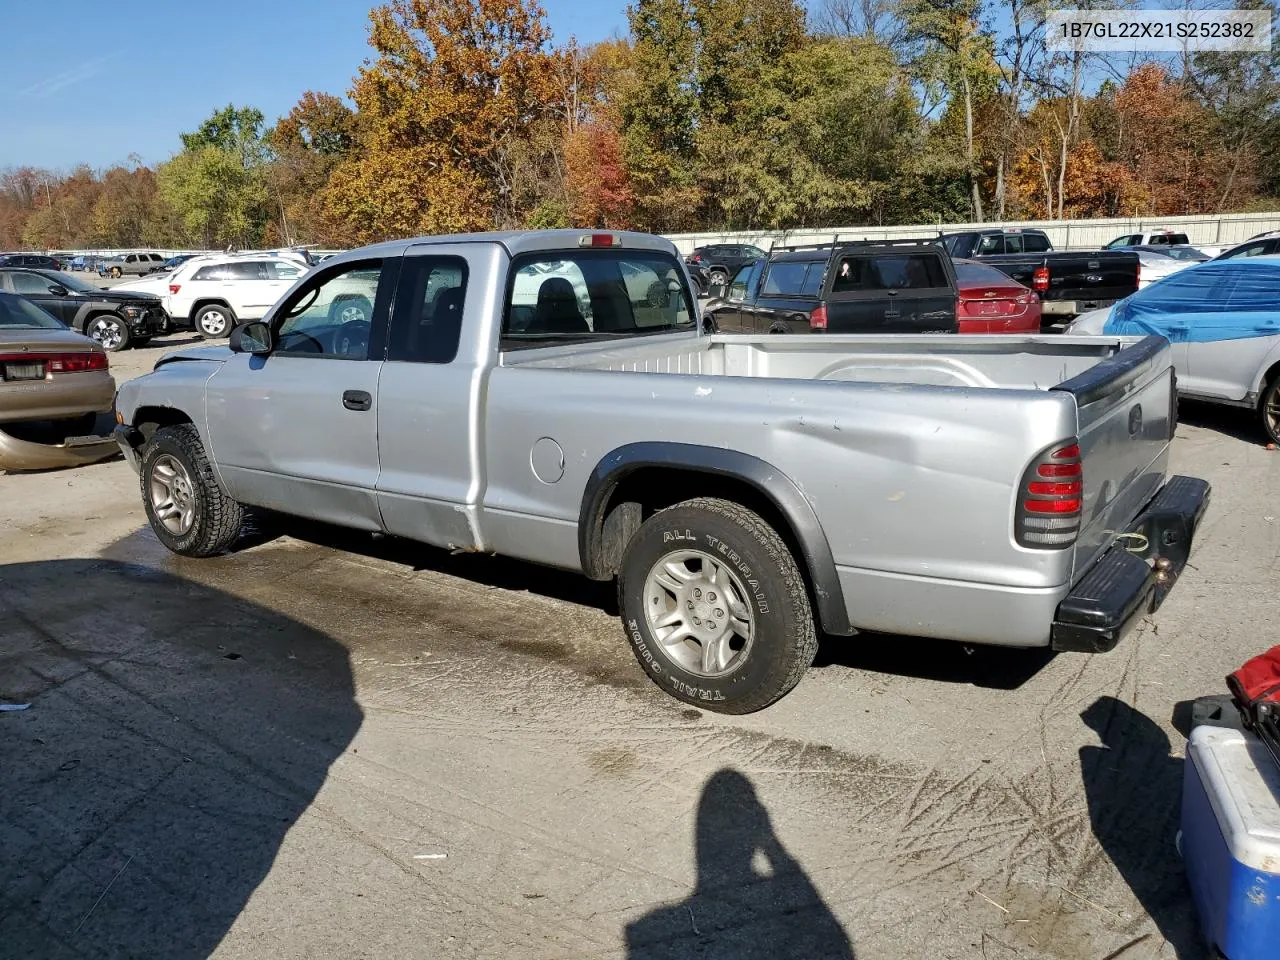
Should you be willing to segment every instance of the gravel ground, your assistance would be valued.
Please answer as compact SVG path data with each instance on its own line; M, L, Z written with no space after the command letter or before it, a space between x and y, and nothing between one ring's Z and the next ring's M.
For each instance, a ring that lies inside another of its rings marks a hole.
M26 712L0 714L0 954L10 956L429 957L1036 958L1141 960L1204 957L1174 844L1184 739L1172 723L1177 703L1222 689L1223 675L1274 641L1280 462L1237 412L1184 404L1173 467L1212 480L1215 495L1190 566L1162 609L1110 654L1095 656L977 649L897 637L825 638L817 664L793 693L769 710L737 719L702 713L664 697L643 678L623 641L609 589L557 571L310 528L254 536L232 557L192 562L165 554L145 525L135 474L120 460L70 471L0 476L0 701L32 703ZM162 346L112 357L118 380L140 373L183 334Z

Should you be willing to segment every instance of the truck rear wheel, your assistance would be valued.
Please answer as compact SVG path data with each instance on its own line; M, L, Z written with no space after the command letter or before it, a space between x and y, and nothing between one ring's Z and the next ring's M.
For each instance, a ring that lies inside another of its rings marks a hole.
M145 511L155 535L171 551L188 557L207 557L226 552L239 537L244 517L243 507L223 490L207 457L197 430L193 424L179 424L158 429L143 449L140 466L140 482Z
M677 699L717 712L740 715L762 709L793 689L817 653L817 634L803 578L784 540L759 515L734 502L713 498L697 498L656 513L643 524L628 545L619 576L619 603L627 635L638 661L657 685Z

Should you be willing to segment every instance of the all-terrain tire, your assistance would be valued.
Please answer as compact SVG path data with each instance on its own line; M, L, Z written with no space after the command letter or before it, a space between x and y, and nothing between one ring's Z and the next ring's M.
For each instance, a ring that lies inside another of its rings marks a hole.
M734 502L716 498L695 498L658 512L644 522L628 544L618 578L619 604L623 625L637 660L656 684L673 697L708 710L730 714L744 714L765 708L793 689L815 658L818 638L804 579L792 554L778 532L754 512ZM664 648L649 621L646 608L655 601L649 576L670 556L687 556L691 553L708 556L735 577L745 589L745 600L752 619L750 641L729 665L728 671L714 676L686 668Z
M223 553L234 544L240 533L244 517L244 507L223 490L209 461L197 430L193 424L179 424L158 429L143 449L140 465L140 483L144 507L152 529L163 544L171 551L187 557L208 557ZM178 460L189 477L193 496L194 514L189 530L175 536L157 516L150 493L153 471L157 461L163 454Z

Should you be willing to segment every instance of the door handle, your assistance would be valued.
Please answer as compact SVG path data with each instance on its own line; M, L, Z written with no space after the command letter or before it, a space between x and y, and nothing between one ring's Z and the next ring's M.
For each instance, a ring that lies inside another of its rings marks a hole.
M343 393L342 399L344 407L350 410L357 411L367 411L371 409L372 403L372 398L371 394L365 391L357 390L348 390Z

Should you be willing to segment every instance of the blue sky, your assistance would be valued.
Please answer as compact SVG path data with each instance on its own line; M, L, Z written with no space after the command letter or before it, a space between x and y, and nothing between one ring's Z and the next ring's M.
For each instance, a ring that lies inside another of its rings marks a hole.
M370 0L179 0L161 4L140 0L55 0L51 3L6 2L0 18L0 168L29 165L65 170L83 161L96 168L124 162L134 153L150 165L165 160L180 147L178 133L195 129L213 110L229 103L258 106L272 123L308 89L344 95L369 50L366 37ZM595 42L625 28L624 0L542 0L556 38Z

